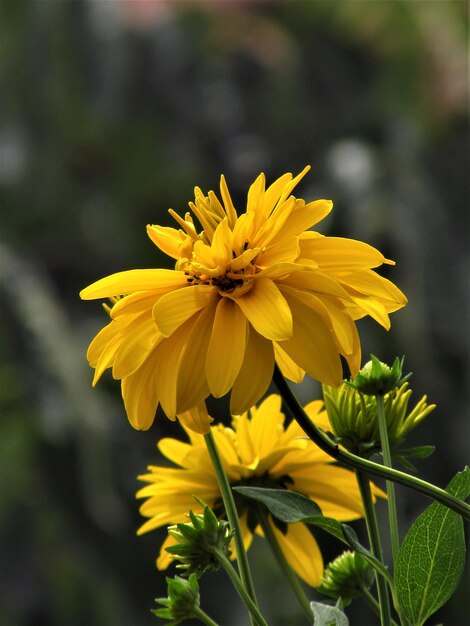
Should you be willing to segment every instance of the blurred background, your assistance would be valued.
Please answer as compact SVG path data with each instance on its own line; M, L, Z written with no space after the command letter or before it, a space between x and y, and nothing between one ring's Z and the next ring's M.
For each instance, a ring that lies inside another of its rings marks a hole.
M5 626L148 626L159 622L150 613L154 598L166 594L165 578L153 565L164 533L134 534L141 523L134 494L146 465L161 463L154 446L162 436L182 436L177 427L160 417L148 433L134 432L127 422L117 383L107 374L94 391L85 355L89 341L107 320L99 304L79 301L78 291L99 277L129 268L170 266L144 234L146 223L170 224L167 208L184 212L196 186L215 190L222 172L242 212L248 186L261 170L272 178L313 165L296 194L307 199L332 198L336 209L318 228L322 233L364 239L398 262L387 274L409 297L408 307L393 315L389 334L368 320L359 322L365 360L371 352L386 360L406 354L406 371L412 370L413 405L424 393L439 407L408 441L410 445L437 443L435 455L418 463L420 476L443 486L468 462L468 285L468 4L460 1L292 1L2 0L0 4L1 162L1 368L0 497L1 623ZM261 605L270 624L302 623L302 617L261 540L250 551ZM203 608L224 626L241 626L247 619L222 574L210 574L201 582ZM431 621L462 626L465 622L465 583L456 595ZM401 534L429 501L399 487ZM375 624L358 602L350 613L353 626ZM328 560L342 549L318 531L318 539ZM314 383L299 390L304 401L318 397L319 387Z

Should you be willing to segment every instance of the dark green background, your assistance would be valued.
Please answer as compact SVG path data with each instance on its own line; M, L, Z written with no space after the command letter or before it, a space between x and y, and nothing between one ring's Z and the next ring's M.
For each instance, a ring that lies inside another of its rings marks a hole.
M149 613L153 598L164 594L164 577L153 565L163 534L134 535L141 521L134 497L137 475L156 462L155 441L169 433L180 437L180 430L160 415L149 433L137 433L128 426L117 385L107 374L94 391L85 357L87 344L106 319L98 303L80 302L79 289L107 273L139 267L170 266L144 234L146 223L170 224L167 207L184 212L196 186L215 190L223 172L241 212L248 184L263 170L270 180L286 171L297 172L310 162L313 168L297 192L307 199L332 198L336 209L321 225L321 233L367 240L398 263L386 273L408 294L409 306L393 315L390 334L368 320L359 323L365 358L371 352L386 360L406 354L406 369L413 371L414 402L425 392L439 407L410 439L410 445L434 443L439 447L432 458L419 462L420 475L443 486L468 461L468 130L467 3L458 1L372 1L197 2L1 0L0 53L2 98L0 139L1 161L2 322L0 379L2 388L0 527L1 595L0 622L6 626L144 626L159 622ZM261 541L251 551L261 604L271 625L303 620ZM203 607L225 626L248 623L223 575L213 574L202 580ZM428 502L401 487L398 491L401 534ZM463 583L454 599L430 623L465 624L465 592ZM351 611L352 626L375 623L358 603ZM317 534L328 559L341 548ZM317 384L300 390L305 401L318 397Z

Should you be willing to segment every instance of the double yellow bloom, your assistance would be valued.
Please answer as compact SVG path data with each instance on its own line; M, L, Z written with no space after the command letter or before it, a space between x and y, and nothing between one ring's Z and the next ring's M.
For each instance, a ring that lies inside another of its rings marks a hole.
M266 189L263 173L249 188L245 212L237 215L223 175L220 184L221 201L212 190L206 197L198 187L190 207L203 229L196 226L189 212L183 218L169 210L181 228L147 226L148 235L161 250L176 260L175 270L145 269L120 272L97 281L81 292L82 299L113 298L109 324L99 332L89 347L88 360L95 369L94 385L107 367L112 369L113 378L122 380L122 393L129 421L137 429L149 429L159 403L170 420L199 406L199 418L187 423L198 432L208 432L209 420L200 407L209 395L220 397L231 391L230 405L232 414L244 413L264 395L271 380L275 361L288 379L300 383L305 373L330 386L339 386L342 379L341 355L347 360L352 376L356 375L360 367L361 351L355 320L369 315L388 330L390 324L388 314L406 305L406 298L394 284L375 273L372 268L391 262L371 246L354 240L324 236L310 229L327 215L333 206L330 200L319 200L307 203L293 196L292 191L309 168L305 168L297 177L285 173Z
M247 413L234 417L231 429L220 424L210 427L231 485L248 485L287 489L302 493L316 501L325 515L344 522L364 516L361 499L354 473L335 465L330 457L309 440L295 421L284 427L285 416L281 411L281 398L274 393ZM159 451L178 467L149 466L149 473L138 477L148 484L137 493L137 498L146 498L140 509L142 515L149 518L139 530L139 534L167 525L187 521L187 511L202 512L202 506L192 497L195 495L216 511L221 507L221 496L216 477L203 436L186 429L190 443L168 438L158 442ZM303 523L290 524L280 530L269 517L272 529L287 560L296 573L311 586L318 586L323 571L323 559L315 538ZM250 546L255 533L263 535L255 517L250 521L250 502L238 501L237 506L239 511L241 530L246 549ZM313 401L305 407L307 414L319 426L329 431L331 427L321 401ZM167 568L172 558L164 549L175 541L169 536L162 546L157 564L160 569ZM386 495L374 486L374 495Z

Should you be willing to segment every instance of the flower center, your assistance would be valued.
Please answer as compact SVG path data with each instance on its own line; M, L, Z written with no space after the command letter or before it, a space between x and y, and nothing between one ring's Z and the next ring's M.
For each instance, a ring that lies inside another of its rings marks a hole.
M217 287L221 295L228 294L232 297L238 297L250 290L255 275L260 271L253 262L259 250L249 251L253 254L236 256L235 252L231 253L233 258L221 266L221 264L212 264L206 261L205 263L198 260L181 258L176 265L176 269L184 271L188 285L211 285Z

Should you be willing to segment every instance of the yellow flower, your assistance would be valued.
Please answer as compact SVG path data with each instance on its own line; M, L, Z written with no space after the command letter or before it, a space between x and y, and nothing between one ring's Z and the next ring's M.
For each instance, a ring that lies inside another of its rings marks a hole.
M361 352L355 320L369 315L387 329L390 325L388 314L406 305L406 298L395 285L371 270L384 263L394 264L371 246L351 239L327 237L309 229L326 216L333 206L330 200L307 202L290 194L309 168L305 168L297 177L286 173L266 189L264 174L260 175L249 189L245 212L237 216L223 175L220 184L222 203L211 190L206 198L199 188L195 188L195 202L189 206L204 230L198 231L189 212L183 218L169 210L181 228L147 226L148 235L161 250L176 260L175 270L147 269L124 271L99 280L83 290L80 295L84 299L123 297L115 301L110 311L111 321L93 340L88 351L89 362L95 369L94 385L106 368L112 368L113 378L122 380L122 394L130 422L136 429L149 429L159 403L170 419L199 405L210 395L221 398L231 390L231 413L243 413L264 395L271 380L275 361L289 380L300 382L305 372L329 386L340 386L342 378L341 354L346 360L354 377L360 368Z
M243 485L287 489L302 493L316 501L324 515L343 521L354 520L364 515L361 500L354 473L335 465L330 457L309 440L295 421L284 427L285 417L281 411L281 397L274 393L247 413L234 417L231 429L220 424L211 427L226 472L232 486ZM190 444L168 438L160 441L158 445L160 452L179 467L149 466L149 473L138 478L149 484L138 491L137 498L146 498L140 509L142 515L149 518L137 532L141 534L163 526L187 521L187 511L202 512L201 500L222 515L221 494L203 437L186 428ZM314 537L302 522L279 528L269 516L269 523L290 565L302 579L312 586L319 584L323 571L322 556ZM236 495L244 544L248 549L255 532L262 535L253 509L250 509L250 501ZM327 425L327 418L321 401L314 401L304 408L315 423ZM167 568L172 557L164 550L174 542L170 535L163 544L156 564L161 569ZM381 491L374 487L375 495L384 495Z

